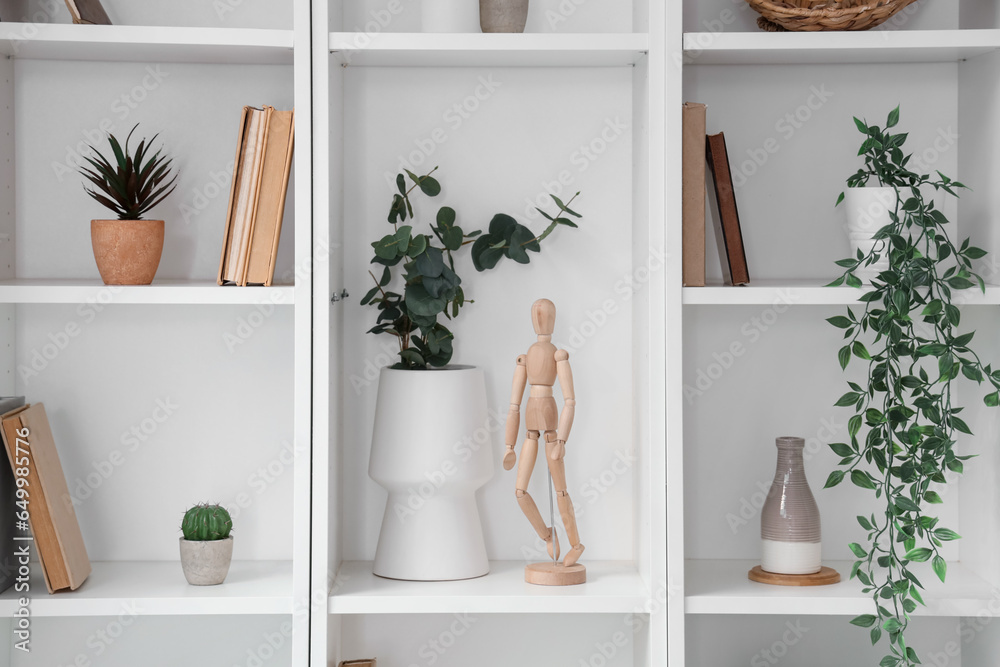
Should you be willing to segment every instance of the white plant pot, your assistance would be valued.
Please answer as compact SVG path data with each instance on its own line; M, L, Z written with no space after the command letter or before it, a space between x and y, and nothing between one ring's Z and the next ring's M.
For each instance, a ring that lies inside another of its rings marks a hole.
M232 559L234 541L232 535L222 540L206 541L190 541L180 537L180 547L181 563L184 574L189 584L199 586L218 585L223 583L229 571Z
M479 0L422 0L422 30L426 33L481 33L480 22Z
M489 566L475 494L494 474L492 432L501 426L488 418L484 373L478 368L458 366L439 370L414 371L381 369L368 475L389 493L372 570L376 575L394 579L428 581L467 579L487 575Z
M898 198L895 189L886 187L862 187L860 188L848 188L845 193L845 204L847 215L847 229L851 250L851 257L856 258L859 249L866 256L877 244L881 251L881 256L878 262L870 266L860 266L854 273L867 283L881 272L890 269L887 241L875 241L872 237L883 227L891 223L890 215L896 208Z

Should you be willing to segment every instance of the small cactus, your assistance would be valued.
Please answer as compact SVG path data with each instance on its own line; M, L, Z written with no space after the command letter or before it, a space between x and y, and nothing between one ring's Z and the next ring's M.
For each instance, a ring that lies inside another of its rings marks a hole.
M210 541L223 540L230 536L233 526L232 518L225 508L217 504L211 505L206 503L194 506L186 512L183 518L181 528L184 538L189 541Z

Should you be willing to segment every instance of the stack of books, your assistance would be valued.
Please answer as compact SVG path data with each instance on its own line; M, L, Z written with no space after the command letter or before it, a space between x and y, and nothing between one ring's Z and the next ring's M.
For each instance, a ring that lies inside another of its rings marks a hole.
M277 111L272 107L259 108L244 107L240 128L233 180L218 279L219 285L272 285L294 147L294 111Z
M0 478L4 500L11 503L3 508L15 522L13 531L4 528L4 549L17 554L27 554L36 549L49 594L79 588L91 573L91 566L44 406L40 403L25 406L23 397L0 399L0 429L10 465ZM30 524L31 536L26 533ZM13 583L5 579L3 585Z

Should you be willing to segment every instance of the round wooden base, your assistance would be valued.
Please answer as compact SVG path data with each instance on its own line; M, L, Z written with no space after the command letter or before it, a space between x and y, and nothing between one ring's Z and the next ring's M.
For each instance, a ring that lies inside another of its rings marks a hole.
M578 585L586 582L586 569L584 565L577 563L568 567L564 566L561 562L548 562L528 564L525 568L525 580L528 584L551 586L557 586Z
M771 585L792 586L821 586L839 583L841 579L839 572L829 567L823 567L818 573L802 575L792 575L772 573L763 570L761 566L756 566L748 573L748 578L752 581Z

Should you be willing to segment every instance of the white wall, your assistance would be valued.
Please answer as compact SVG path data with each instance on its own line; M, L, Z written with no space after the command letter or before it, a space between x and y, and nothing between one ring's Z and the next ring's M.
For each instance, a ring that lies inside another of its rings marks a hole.
M508 212L540 232L543 228L527 201L545 197L545 187L565 171L570 182L565 192L583 191L574 208L585 216L579 229L560 228L546 242L527 268L508 261L489 274L477 275L466 251L457 262L467 296L477 301L462 311L456 324L456 361L485 368L490 408L506 416L514 359L534 341L529 315L531 302L545 295L560 309L554 341L559 346L572 345L578 407L566 462L571 492L580 511L580 529L591 559L632 559L632 472L615 476L605 493L589 482L610 470L618 454L632 449L631 306L615 287L633 269L631 186L631 69L497 70L348 69L344 96L347 133L344 154L347 192L353 192L344 214L345 286L358 297L369 289L370 242L391 230L385 219L393 190L385 176L395 177L401 160L412 160L419 171L438 165L444 193L431 203L418 196L413 203L422 222L445 204L455 207L466 230L486 228L494 212ZM363 334L374 323L375 309L359 307L356 297L345 303L343 351L345 361L344 488L344 558L369 560L373 555L386 494L366 476L376 389L375 366L392 363L394 339ZM524 548L534 549L534 534L514 500L514 473L504 474L501 468L479 497L490 557L525 559ZM616 309L600 327L589 323L609 298ZM540 465L530 488L544 503L545 469ZM478 108L462 119L451 107L467 101ZM492 437L495 460L502 458L502 430ZM488 93L481 81L492 79L495 90L479 103L472 95ZM598 152L592 162L580 150L593 143Z
M247 28L292 28L292 2L288 0L174 0L160 3L123 0L100 0L113 25L183 26ZM0 0L0 15L6 21L18 21L40 23L71 23L71 16L63 0Z

